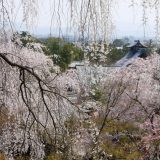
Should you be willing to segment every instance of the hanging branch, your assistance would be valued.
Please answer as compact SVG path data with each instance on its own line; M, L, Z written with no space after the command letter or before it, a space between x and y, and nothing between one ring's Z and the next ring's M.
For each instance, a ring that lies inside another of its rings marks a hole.
M74 105L74 103L72 102L66 97L55 91L56 88L50 86L39 77L34 71L34 69L27 66L24 66L17 63L11 61L10 59L6 56L10 54L8 53L0 53L0 59L1 59L7 63L9 65L14 68L14 67L19 69L19 78L21 82L19 86L20 87L20 91L22 99L29 112L37 123L41 125L45 130L45 131L50 138L50 134L47 132L46 127L37 117L33 110L31 105L29 101L29 98L30 92L26 84L26 75L28 74L35 78L37 82L38 86L38 88L41 94L41 98L44 105L50 117L51 118L55 133L54 134L54 144L56 147L57 141L57 125L54 116L49 107L45 98L45 93L49 93L55 95L62 98L62 99L66 99L73 107Z

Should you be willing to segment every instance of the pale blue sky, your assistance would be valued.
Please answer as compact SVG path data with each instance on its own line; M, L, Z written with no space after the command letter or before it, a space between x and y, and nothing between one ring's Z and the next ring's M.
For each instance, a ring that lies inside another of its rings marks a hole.
M130 0L118 0L119 3L114 4L113 15L113 22L115 26L113 37L129 36L142 37L144 36L142 21L142 8L140 7L140 3L135 6L134 8L130 7L129 8L130 2ZM42 35L49 35L50 31L51 17L53 8L51 2L50 4L50 0L39 0L40 4L39 5L39 14L37 18L35 20L34 27L29 31L33 33L33 34ZM148 11L148 21L146 29L146 37L153 37L155 32L154 29L155 29L154 18L153 18L155 13L150 11L149 13ZM19 0L16 0L17 15L16 22L16 27L21 30L27 30L24 25L21 21L22 17L22 13L21 9ZM67 28L66 27L65 21L66 23L67 5L66 0L63 0L64 6L64 18L62 18L61 24L62 30L65 30L62 28ZM53 22L52 33L58 32L59 31L53 28L57 28L57 26L53 24L57 24L57 20L56 22ZM136 1L139 2L139 0Z

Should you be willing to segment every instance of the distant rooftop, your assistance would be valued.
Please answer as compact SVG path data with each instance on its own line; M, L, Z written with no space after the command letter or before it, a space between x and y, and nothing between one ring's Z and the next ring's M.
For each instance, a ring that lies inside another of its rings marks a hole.
M74 68L75 70L77 66L84 66L84 62L82 61L76 61L72 62L69 66L69 68Z
M132 48L131 49L136 47L137 48L146 48L148 47L144 45L138 40L136 40L134 44L129 45L128 48Z

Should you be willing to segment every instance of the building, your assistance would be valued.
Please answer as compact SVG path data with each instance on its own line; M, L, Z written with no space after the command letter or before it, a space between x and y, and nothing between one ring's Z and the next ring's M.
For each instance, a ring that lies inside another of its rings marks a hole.
M140 53L138 57L144 58L147 57L147 46L143 45L139 40L135 41L137 43L128 47L130 51L130 54L128 55L129 57L127 58L130 58L134 56L135 54Z
M128 46L129 50L127 54L126 52L126 55L118 61L116 62L115 66L120 67L125 67L131 64L134 59L138 57L142 58L146 58L148 56L147 47L142 44L141 44L139 40L135 41L136 43L134 45Z

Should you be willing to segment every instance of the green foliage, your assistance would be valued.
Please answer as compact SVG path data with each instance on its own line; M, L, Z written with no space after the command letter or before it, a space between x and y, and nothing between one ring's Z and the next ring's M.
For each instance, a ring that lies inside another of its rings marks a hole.
M30 160L31 159L30 156L26 155L21 155L23 156L19 156L15 157L15 160Z
M141 133L140 132L138 128L131 122L126 122L124 121L122 122L118 120L107 119L105 123L105 126L101 134L100 143L99 143L102 150L110 156L109 160L115 160L119 159L130 160L135 160L139 159L142 155L142 154L139 150L138 143L140 142L140 138L136 136ZM103 118L99 118L95 121L98 126L99 127L100 127L103 121Z
M113 45L116 47L121 47L125 45L123 40L121 39L116 39L113 41Z
M112 44L111 43L109 47L110 49L110 50L108 54L107 55L107 64L113 64L117 62L119 60L124 56L125 56L125 55L128 51L127 44L122 47L124 48L120 49L116 49L118 48L114 45Z
M13 34L12 41L13 42L17 45L21 45L17 42L18 37L20 39L18 40L22 43L21 46L26 47L27 47L27 44L30 43L34 42L34 40L30 34L27 32L23 31L21 32L16 32Z
M79 127L80 123L79 125L79 119L73 115L72 115L69 117L68 118L65 122L65 126L69 133L71 133L76 132Z
M160 146L160 139L156 140L151 143L155 146Z
M48 157L44 160L63 160L61 156L58 154L55 154L47 156Z
M17 32L13 34L12 41L14 43L18 46L23 47L27 47L27 48L35 50L33 43L40 43L44 45L42 46L41 47L42 51L47 55L52 56L52 58L55 64L57 65L64 71L72 61L79 61L83 60L84 56L84 52L73 44L66 41L60 38L54 38L54 37L46 39L37 39L30 35L28 32L23 31L21 32Z
M127 47L129 43L129 39L125 38L123 39L115 39L112 44L111 42L109 45L100 41L96 43L94 43L90 45L88 43L84 44L89 47L87 49L86 47L87 54L86 56L92 64L105 64L109 65L113 64L119 60L124 56L125 56L129 49Z
M127 160L136 160L140 158L141 157L141 153L139 152L137 146L132 143L128 143L114 144L110 141L104 141L103 145L101 146L105 152L109 154L110 155L110 159L108 160L116 160L120 159Z
M157 47L155 42L151 39L145 42L145 46L147 47L146 55L148 56L154 53L154 50L157 48L156 52L159 54L160 52L158 51L160 51Z
M95 88L94 90L94 94L92 94L92 98L97 101L100 101L102 97L103 93L102 92L99 88Z
M107 126L104 130L110 134L114 135L114 134L122 132L120 133L125 132L127 131L129 133L133 132L138 130L138 128L134 126L131 122L121 122L117 120L107 120L106 122L106 126Z
M16 46L21 47L19 48L25 47L29 49L31 49L35 51L37 51L37 48L35 46L36 43L41 43L41 41L31 35L27 32L26 31L23 31L19 32L15 32L12 37L12 41Z
M43 48L43 51L48 55L52 55L54 63L60 66L63 72L64 69L65 70L72 61L79 61L83 60L84 56L84 54L82 50L74 45L74 44L67 42L60 38L49 38L43 42L47 46Z

